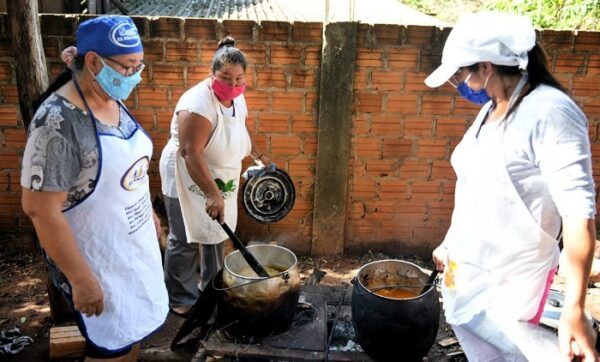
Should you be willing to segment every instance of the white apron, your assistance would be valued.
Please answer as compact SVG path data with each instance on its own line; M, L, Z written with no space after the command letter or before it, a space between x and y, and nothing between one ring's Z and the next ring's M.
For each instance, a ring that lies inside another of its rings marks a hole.
M444 244L448 249L449 259L445 270L442 288L446 318L449 323L457 325L469 322L476 315L484 309L487 315L497 320L518 321L527 321L534 317L539 308L549 271L557 266L559 253L557 240L542 229L533 217L515 189L506 167L504 143L516 138L510 133L518 131L518 127L510 127L515 118L511 116L489 127L500 127L499 132L494 132L481 143L476 136L490 107L491 102L482 109L473 125L456 148L452 156L452 164L458 176L455 194L455 206L450 227ZM524 76L515 90L511 103L515 100L526 81Z
M251 140L245 125L245 119L235 116L227 116L223 114L214 93L211 91L212 100L217 114L216 124L210 139L203 152L205 158L212 177L218 185L225 203L225 221L234 232L237 222L237 197L243 157L249 156L251 149ZM177 190L184 222L188 243L217 244L229 238L217 221L212 220L206 212L206 196L190 177L184 160L179 150L177 154L176 181Z
M118 350L136 343L162 326L168 313L168 299L163 277L161 257L153 219L147 172L153 149L151 140L139 127L127 140L114 135L98 133L100 161L99 173L94 191L80 203L64 212L80 250L100 284L104 295L104 312L99 316L89 317L79 314L85 328L84 334L90 343L109 350ZM88 106L91 119L95 126L95 119Z

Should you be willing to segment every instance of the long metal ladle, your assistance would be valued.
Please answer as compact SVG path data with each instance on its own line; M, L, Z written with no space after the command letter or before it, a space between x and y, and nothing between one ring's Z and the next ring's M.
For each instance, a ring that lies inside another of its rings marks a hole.
M241 253L243 257L252 269L259 277L268 279L269 275L263 267L249 251L246 248L240 240L233 232L225 222L220 224L229 237L233 242L235 246Z

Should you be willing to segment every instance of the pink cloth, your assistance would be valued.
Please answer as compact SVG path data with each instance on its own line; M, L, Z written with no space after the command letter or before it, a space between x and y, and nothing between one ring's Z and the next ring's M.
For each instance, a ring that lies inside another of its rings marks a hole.
M556 275L557 268L552 268L547 277L546 283L543 295L537 312L535 316L527 322L538 325L540 323L541 317L543 313L545 304L550 292L550 288L554 279L555 273Z

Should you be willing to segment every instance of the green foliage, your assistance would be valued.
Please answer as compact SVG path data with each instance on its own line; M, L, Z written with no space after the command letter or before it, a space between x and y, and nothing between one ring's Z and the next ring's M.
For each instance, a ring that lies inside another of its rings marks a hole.
M437 17L451 24L455 23L462 15L477 11L490 10L517 13L530 16L535 27L541 29L549 29L564 30L571 29L600 31L600 0L491 0L487 1L475 0L404 0L403 3L423 12Z

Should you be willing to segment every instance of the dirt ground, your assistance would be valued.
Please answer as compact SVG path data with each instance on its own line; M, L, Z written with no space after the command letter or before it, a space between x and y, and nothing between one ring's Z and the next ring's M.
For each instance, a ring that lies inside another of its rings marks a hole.
M9 240L0 238L0 330L18 327L24 335L34 338L34 343L15 356L0 355L0 361L49 361L49 331L52 326L52 319L50 315L49 301L46 288L46 273L44 264L38 252L30 250L18 250L13 247ZM416 263L425 269L431 269L430 261L408 256L368 253L360 256L338 256L323 258L301 257L299 265L302 279L308 278L315 267L327 273L320 282L323 285L339 285L343 282L349 282L361 266L371 261L390 258L400 259ZM183 319L170 314L164 328L156 335L142 346L140 360L145 361L175 360L190 361L194 355L183 353L176 356L167 350L170 342L179 329ZM437 361L466 361L457 343L444 348L435 342L426 360ZM596 319L600 319L600 288L590 287L588 291L587 308ZM453 336L452 331L441 316L437 343ZM552 287L561 291L565 285L559 276Z

